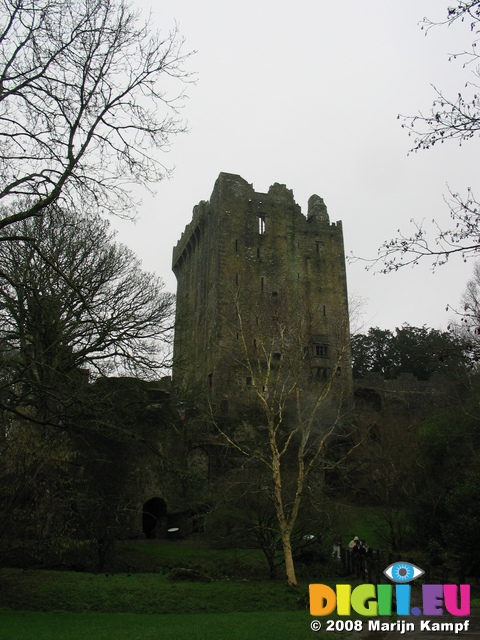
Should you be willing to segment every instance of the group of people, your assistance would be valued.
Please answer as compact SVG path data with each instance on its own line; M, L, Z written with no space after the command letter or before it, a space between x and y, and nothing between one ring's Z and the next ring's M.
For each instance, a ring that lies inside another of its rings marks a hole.
M348 552L350 553L352 570L353 569L358 577L368 580L371 566L373 562L373 553L367 542L364 540L360 540L358 536L356 536L348 543ZM332 557L339 559L341 559L342 536L338 533L333 536L333 546Z
M348 546L352 559L352 564L358 576L364 575L366 581L368 579L369 569L372 557L372 550L365 540L360 540L356 535L350 542Z

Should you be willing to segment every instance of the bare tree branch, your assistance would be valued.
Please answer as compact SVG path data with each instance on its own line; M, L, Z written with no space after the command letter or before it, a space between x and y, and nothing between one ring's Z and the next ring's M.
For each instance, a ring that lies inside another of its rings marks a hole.
M405 234L398 228L396 237L383 243L379 249L377 257L370 259L364 258L351 254L347 259L352 263L359 261L365 262L367 270L374 269L380 273L388 273L406 266L417 266L420 260L430 260L432 270L447 263L450 258L457 255L465 262L470 258L475 257L480 251L480 206L471 189L468 189L465 199L457 193L450 191L450 198L445 200L450 209L452 225L449 229L443 229L434 218L430 223L430 228L424 220L420 223L412 219L413 231L409 234Z
M165 37L153 32L149 23L141 24L138 16L121 0L1 0L0 5L0 195L0 231L19 221L42 214L56 200L75 208L81 203L120 215L130 212L133 205L130 189L133 184L150 185L168 174L157 153L168 148L170 137L186 129L177 115L184 89L175 92L177 82L190 81L183 65L190 54L183 52L183 42L176 27Z
M446 18L438 23L424 17L422 28L427 34L433 27L450 26L457 21L466 23L470 26L471 42L470 48L450 56L450 60L461 58L464 62L463 67L471 66L472 79L466 83L464 92L458 92L456 96L448 98L442 90L433 87L436 95L429 113L420 112L414 116L399 115L402 125L414 139L412 151L427 150L446 141L457 141L461 146L465 141L477 138L480 133L480 55L477 51L480 29L480 0L456 0L455 6L448 7ZM427 228L424 222L411 221L415 227L412 232L405 234L399 229L395 238L382 244L376 258L366 260L367 268L378 267L380 272L387 273L409 265L414 267L421 260L430 260L434 269L446 263L451 256L460 255L464 261L480 252L480 206L470 187L465 198L449 189L449 196L446 200L452 220L451 228L444 228L432 219L432 229ZM351 260L362 259L351 255Z

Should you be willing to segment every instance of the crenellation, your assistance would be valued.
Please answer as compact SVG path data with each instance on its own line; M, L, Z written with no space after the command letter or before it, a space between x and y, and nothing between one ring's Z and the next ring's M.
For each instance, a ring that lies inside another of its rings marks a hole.
M209 201L202 201L193 207L192 216L192 220L185 228L181 235L180 239L175 246L173 250L172 264L174 268L180 258L186 249L188 244L191 240L192 236L196 235L197 239L201 234L201 230L205 223L205 218L208 214Z

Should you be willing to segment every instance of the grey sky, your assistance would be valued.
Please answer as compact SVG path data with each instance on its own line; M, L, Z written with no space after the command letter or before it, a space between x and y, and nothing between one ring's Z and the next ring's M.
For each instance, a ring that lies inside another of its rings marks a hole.
M346 252L373 258L382 241L395 236L398 228L407 233L412 229L410 218L449 224L449 211L443 200L448 185L463 194L468 186L474 187L478 169L475 139L459 149L454 143L407 156L411 141L397 119L399 113L409 115L428 110L434 96L431 83L455 96L471 75L459 62L448 62L448 54L469 46L470 36L468 25L434 29L425 37L418 24L423 16L440 19L446 14L447 0L298 0L294 3L280 0L179 0L157 3L152 9L153 23L166 32L176 20L189 48L197 50L187 66L197 72L198 82L189 88L183 113L191 132L175 138L165 163L176 168L172 179L158 184L154 198L145 193L137 224L113 222L120 230L119 239L129 245L143 261L144 268L163 277L169 291L177 287L171 268L171 252L185 226L189 223L193 206L202 199L208 199L220 170L239 174L262 192L275 182L287 184L305 213L309 196L316 193L325 198L331 221L343 220ZM428 263L387 276L366 272L362 263L348 265L348 290L367 300L364 317L367 324L390 329L405 323L443 328L448 324L447 304L456 305L474 266L458 259L432 273ZM149 11L149 0L137 0L136 4Z

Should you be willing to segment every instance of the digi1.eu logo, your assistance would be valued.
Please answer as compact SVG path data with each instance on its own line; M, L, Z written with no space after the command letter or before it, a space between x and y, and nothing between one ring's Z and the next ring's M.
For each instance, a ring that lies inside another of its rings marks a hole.
M421 607L411 607L411 583L426 572L410 562L398 561L388 566L383 572L391 583L374 585L370 583L361 584L353 589L350 584L337 584L335 589L323 584L309 584L310 604L310 614L316 616L324 616L332 614L335 610L338 616L350 616L352 612L364 616L390 616L395 613L399 616L442 616L445 611L453 616L470 616L470 584L421 584Z

